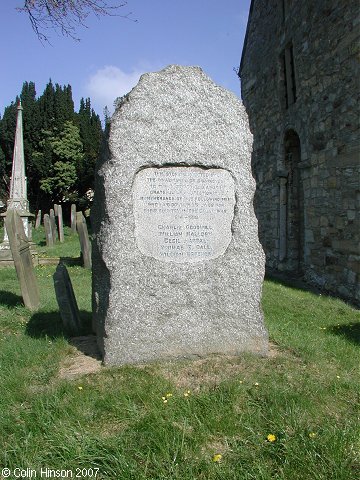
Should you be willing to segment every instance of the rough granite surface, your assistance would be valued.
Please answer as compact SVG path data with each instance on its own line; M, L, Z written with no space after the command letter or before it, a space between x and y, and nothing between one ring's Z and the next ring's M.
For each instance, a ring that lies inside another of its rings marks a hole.
M203 356L214 353L235 354L247 351L266 355L268 346L268 338L260 305L265 259L258 237L258 227L253 208L255 184L251 171L252 137L244 107L234 94L216 85L197 67L185 67L173 65L159 72L142 75L138 84L128 95L120 100L112 118L108 144L98 168L92 221L95 237L93 244L93 322L105 363L116 365L182 357ZM139 171L148 168L199 167L203 169L223 169L230 173L234 183L235 202L231 224L231 239L224 253L214 258L193 262L166 262L141 252L137 244L134 205L134 182Z

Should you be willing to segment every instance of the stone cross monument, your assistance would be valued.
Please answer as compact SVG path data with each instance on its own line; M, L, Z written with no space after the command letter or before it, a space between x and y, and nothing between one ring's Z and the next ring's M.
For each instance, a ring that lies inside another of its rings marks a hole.
M31 222L29 222L29 218L34 216L29 211L29 203L27 199L27 188L25 172L24 147L23 140L23 127L22 114L23 108L20 101L17 110L17 120L13 155L12 172L10 184L10 196L7 205L7 210L16 210L23 222L25 235L31 241L32 237ZM0 250L6 250L10 252L10 248L6 228L4 230L4 240L2 244L0 244ZM1 215L2 217L6 217L6 213Z

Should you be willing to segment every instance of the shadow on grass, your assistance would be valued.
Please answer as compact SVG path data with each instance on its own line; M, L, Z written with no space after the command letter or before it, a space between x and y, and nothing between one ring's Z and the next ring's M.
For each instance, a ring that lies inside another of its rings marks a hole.
M308 291L317 295L324 292L319 289L304 282L301 276L294 275L276 271L270 270L266 270L265 279L270 280L274 283L284 285L291 288L299 290L303 290Z
M37 312L32 315L26 327L26 334L31 337L36 338L42 338L46 337L53 339L60 337L71 338L69 337L74 336L72 332L65 330L59 311L53 311L51 312ZM87 335L91 333L91 324L92 316L90 312L82 310L80 312L80 316L83 326L78 335Z
M81 266L83 265L82 256L74 258L75 257L60 257L60 259L59 263L63 263L63 264L68 266L72 266L76 265Z
M83 327L81 331L74 336L74 333L68 331L64 328L60 314L58 311L48 312L38 312L33 314L26 327L26 334L33 338L45 338L53 339L63 337L67 339L70 345L74 346L78 350L85 355L100 360L101 358L101 354L97 345L96 336L92 334L92 317L91 312L80 310L80 315Z
M337 295L332 292L319 288L306 282L302 276L290 273L281 272L274 270L270 269L266 269L265 279L274 282L274 283L281 284L294 289L299 290L310 292L316 295L321 295L326 296L330 298L336 298L341 300L345 303L359 310L360 304L357 300L353 299L345 298L340 295L341 294Z
M329 331L333 334L335 334L344 338L350 342L356 345L360 345L360 323L349 323L351 324L341 325L337 325L329 329Z
M23 305L23 301L22 297L13 293L8 291L0 290L0 304L5 305L9 307L12 307L18 305Z

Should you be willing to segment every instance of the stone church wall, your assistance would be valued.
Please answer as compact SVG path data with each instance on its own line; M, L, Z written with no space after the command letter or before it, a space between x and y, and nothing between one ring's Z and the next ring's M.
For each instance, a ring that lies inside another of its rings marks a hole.
M249 115L251 130L254 135L253 172L257 182L255 206L259 222L259 235L266 254L268 268L301 274L310 282L330 292L356 302L360 302L360 233L359 210L360 205L359 106L359 10L357 0L337 1L253 0L249 20L240 70L243 100Z

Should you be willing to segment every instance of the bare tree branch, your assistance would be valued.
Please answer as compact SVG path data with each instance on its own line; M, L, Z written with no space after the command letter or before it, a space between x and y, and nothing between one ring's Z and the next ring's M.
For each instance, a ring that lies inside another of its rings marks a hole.
M86 27L86 20L91 13L98 17L105 16L117 16L128 19L135 22L138 21L131 18L132 13L121 15L118 13L119 9L127 5L126 1L117 5L111 5L105 0L24 0L24 6L15 8L20 12L24 12L27 14L33 29L40 41L49 42L49 36L45 33L49 30L56 31L75 40L80 40L75 36L77 27Z

